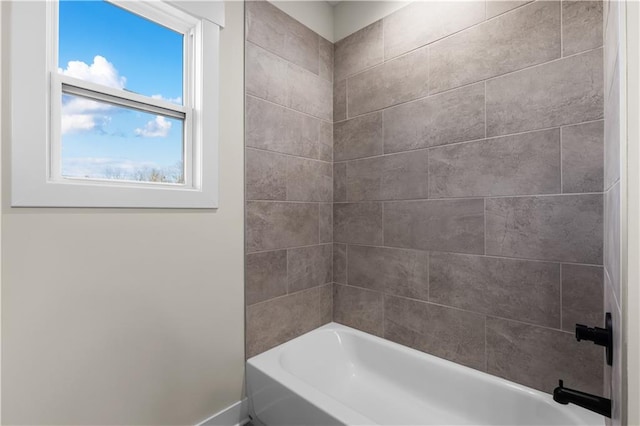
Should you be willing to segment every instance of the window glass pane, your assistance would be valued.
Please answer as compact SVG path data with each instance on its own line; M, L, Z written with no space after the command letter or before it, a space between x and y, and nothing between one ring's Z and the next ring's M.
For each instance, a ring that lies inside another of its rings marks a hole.
M72 178L105 179L111 180L176 183L184 183L183 124L182 120L156 115L92 100L75 95L63 94L61 131L62 137L62 176Z
M183 95L183 35L104 1L86 1L64 0L59 2L59 48L58 65L60 73L84 80L157 98L161 98L182 105Z

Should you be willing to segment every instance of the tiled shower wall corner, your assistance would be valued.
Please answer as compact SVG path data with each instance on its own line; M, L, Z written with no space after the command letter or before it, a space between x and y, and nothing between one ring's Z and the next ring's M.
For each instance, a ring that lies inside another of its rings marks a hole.
M247 2L246 87L246 240L247 356L253 356L329 321L337 321L465 365L549 392L562 377L567 386L602 394L602 349L574 341L574 323L601 324L603 315L603 98L602 4L598 2L537 1L533 2L416 2L336 43L336 47L265 1Z
M266 1L247 1L246 6L246 119L245 127L246 167L246 324L247 358L255 355L332 320L332 201L333 195L332 172L332 107L333 45Z
M335 44L334 109L334 320L418 349L549 393L561 378L570 387L602 395L603 377L603 349L574 340L575 323L603 325L603 197L605 180L603 174L603 65L602 2L588 1L476 2L415 2Z
M604 168L604 224L604 308L606 312L611 312L614 329L614 358L612 367L605 366L605 375L604 394L612 399L612 418L608 424L618 425L622 424L621 400L622 396L622 352L623 348L621 340L622 332L621 298L620 224L620 139L621 111L620 106L622 69L624 69L624 51L621 47L620 28L624 19L624 3L616 1L605 1L604 6L604 41L605 47L604 70L604 111L605 115L604 136L605 155Z

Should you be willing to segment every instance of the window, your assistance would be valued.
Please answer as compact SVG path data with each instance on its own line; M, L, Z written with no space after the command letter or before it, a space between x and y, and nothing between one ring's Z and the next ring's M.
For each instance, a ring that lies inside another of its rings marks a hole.
M62 2L15 2L12 7L12 106L14 113L12 132L12 206L217 208L217 51L221 3L159 2L102 0ZM19 53L29 48L42 54L40 58L27 58Z

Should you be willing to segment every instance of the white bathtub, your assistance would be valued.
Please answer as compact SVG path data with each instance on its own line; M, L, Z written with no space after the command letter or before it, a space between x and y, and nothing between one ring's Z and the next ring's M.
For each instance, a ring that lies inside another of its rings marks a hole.
M429 355L335 323L331 323L252 358L247 361L247 389L254 423L271 426L358 425L604 425L603 417L572 405L564 406L555 403L550 395Z

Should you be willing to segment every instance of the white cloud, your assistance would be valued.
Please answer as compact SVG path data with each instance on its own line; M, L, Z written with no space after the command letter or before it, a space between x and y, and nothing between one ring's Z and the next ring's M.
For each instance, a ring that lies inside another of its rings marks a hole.
M93 60L93 63L89 65L81 61L69 61L67 65L66 69L58 68L60 74L90 82L118 89L124 89L126 82L126 77L120 76L118 70L104 56L96 55Z
M63 135L73 133L99 130L110 122L109 112L113 111L114 106L75 96L67 98L62 107L61 131ZM121 76L115 66L103 56L96 55L91 64L80 61L69 61L64 69L57 69L60 74L117 89L124 89L127 81L126 76ZM148 122L144 128L135 128L135 135L145 137L166 137L171 129L171 122L159 115L154 120ZM155 99L161 99L171 103L182 104L182 97L166 98L160 94L150 96Z
M180 105L182 105L182 99L181 97L171 98L166 98L160 94L155 94L150 97L154 99L163 100L172 103Z
M106 113L113 108L109 105L78 97L73 97L62 105L62 117L61 128L62 134L74 133L99 129L110 120ZM72 77L118 89L123 89L126 83L126 77L120 76L117 69L104 56L96 55L92 64L87 64L81 61L70 61L65 69L58 69L60 74Z
M61 128L62 134L64 134L82 131L86 131L93 130L96 126L96 124L93 116L89 114L67 114L63 113L61 123Z
M163 116L156 116L155 120L148 121L144 128L139 128L135 129L135 133L137 136L148 137L166 137L168 134L173 124Z

